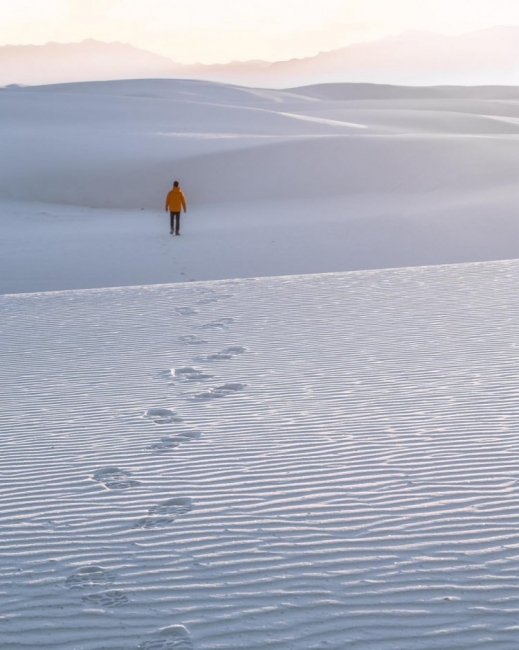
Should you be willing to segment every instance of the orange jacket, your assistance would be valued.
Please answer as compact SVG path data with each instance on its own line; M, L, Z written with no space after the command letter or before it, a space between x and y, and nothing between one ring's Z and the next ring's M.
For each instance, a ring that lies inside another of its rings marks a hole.
M182 208L186 211L186 202L185 197L182 191L179 187L174 187L168 194L166 199L165 208L171 212L180 212Z

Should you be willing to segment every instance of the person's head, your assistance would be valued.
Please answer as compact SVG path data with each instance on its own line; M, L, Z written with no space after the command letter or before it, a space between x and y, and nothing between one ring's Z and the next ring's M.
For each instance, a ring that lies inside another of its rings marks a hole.
M173 186L173 187L177 188L179 187L179 183L178 181L174 181Z

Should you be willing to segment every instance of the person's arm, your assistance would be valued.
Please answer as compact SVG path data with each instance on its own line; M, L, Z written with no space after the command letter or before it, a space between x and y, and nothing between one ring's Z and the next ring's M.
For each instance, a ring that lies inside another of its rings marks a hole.
M165 211L167 212L168 210L169 196L169 192L166 198L165 205Z
M187 212L186 202L184 193L182 192L181 191L181 196L182 205L185 213L186 212Z

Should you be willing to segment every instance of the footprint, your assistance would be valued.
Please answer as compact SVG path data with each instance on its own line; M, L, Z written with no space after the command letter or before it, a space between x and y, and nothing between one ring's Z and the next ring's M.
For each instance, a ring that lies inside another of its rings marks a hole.
M148 511L148 516L140 520L134 524L133 528L152 529L164 527L174 522L176 518L188 512L193 509L192 499L188 497L176 497L152 507Z
M202 293L204 297L202 297L198 300L196 304L201 305L207 305L216 303L222 300L233 298L235 294L229 293L217 293L213 290L209 290L205 292L199 291L199 293Z
M207 379L210 379L214 376L203 372L205 371L192 367L183 367L181 368L173 369L170 371L173 378L188 381L199 381Z
M178 516L189 512L193 507L191 498L187 497L176 497L152 507L148 511L150 515L169 515Z
M236 383L228 383L221 386L212 389L208 391L203 392L191 397L190 399L199 401L215 399L225 397L234 393L242 391L246 386L246 384Z
M140 482L129 478L130 474L116 467L107 467L109 468L102 469L95 472L92 478L96 481L104 484L106 488L113 490L127 489L141 484Z
M167 437L161 438L159 442L151 444L146 448L149 449L160 452L168 452L186 442L200 438L202 434L199 432L193 431L195 432L188 432L180 433L174 437Z
M87 566L79 569L65 580L65 586L70 589L86 589L95 588L113 583L115 580L115 574L112 572L98 566Z
M202 339L202 338L195 335L182 335L184 336L180 336L178 340L185 343L189 345L199 345L206 344L209 342L206 340Z
M175 412L168 409L158 408L153 408L147 410L143 416L158 425L173 423L180 423L183 421L182 418L178 417Z
M161 452L165 452L170 451L175 448L182 444L183 440L177 437L173 438L161 438L160 442L149 445L146 449L148 449Z
M175 308L175 310L179 315L187 316L194 315L195 315L199 312L195 309L190 307L179 307Z
M209 298L204 298L199 300L197 303L199 305L207 305L216 303L219 299L215 297L207 297Z
M187 441L200 439L202 437L202 433L199 431L187 431L185 432L180 432L177 437L185 442Z
M153 530L155 529L167 527L175 521L175 518L169 517L147 517L140 520L131 527L134 529Z
M228 360L240 355L247 353L247 348L240 346L230 346L219 352L214 354L209 355L205 360L209 361Z
M127 596L121 591L111 590L113 591L108 591L99 593L82 596L83 602L104 607L119 607L130 602Z
M154 639L140 643L137 650L193 650L194 646L189 632L185 626L181 625L176 625L162 629Z
M223 330L227 330L230 324L234 322L234 318L224 318L202 325L198 326L197 329L202 330L212 330L216 329Z

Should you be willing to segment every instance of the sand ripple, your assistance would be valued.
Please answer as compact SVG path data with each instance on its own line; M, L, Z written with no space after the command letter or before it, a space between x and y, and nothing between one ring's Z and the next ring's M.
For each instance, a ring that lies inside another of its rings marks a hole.
M83 650L333 649L388 650L515 649L517 645L519 490L517 427L519 389L517 261L461 266L212 283L213 301L202 304L204 284L1 297L0 386L3 398L0 425L0 542L3 554L0 599L2 649ZM197 381L173 381L160 372L165 368L196 369ZM208 339L201 353L192 344L200 329Z

